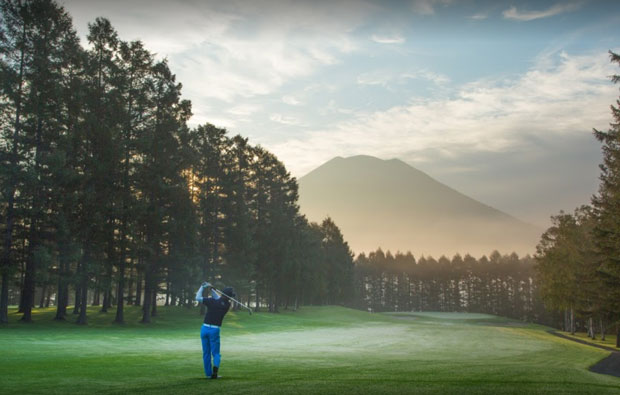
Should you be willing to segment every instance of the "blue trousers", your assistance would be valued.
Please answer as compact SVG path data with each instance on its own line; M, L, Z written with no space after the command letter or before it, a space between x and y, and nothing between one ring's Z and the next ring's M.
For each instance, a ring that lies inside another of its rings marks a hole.
M213 356L213 366L220 368L219 367L221 358L220 351L220 328L206 327L203 325L201 328L201 336L203 355L204 372L207 377L211 377L212 373L212 366L211 359Z

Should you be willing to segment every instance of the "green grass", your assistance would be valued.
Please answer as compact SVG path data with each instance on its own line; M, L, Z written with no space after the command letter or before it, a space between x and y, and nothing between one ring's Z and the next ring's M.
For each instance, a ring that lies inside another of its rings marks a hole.
M568 337L578 339L582 341L585 341L592 344L615 348L616 342L616 334L606 334L605 341L601 340L600 333L596 333L596 337L594 340L589 337L586 332L577 332L573 335L570 334L570 332L559 332Z
M595 394L620 393L620 379L588 372L588 367L609 354L605 351L552 336L546 332L547 328L488 315L453 313L407 313L373 314L337 307L305 307L299 311L276 314L258 313L251 316L244 312L232 313L226 317L222 331L222 380L203 379L199 334L201 319L197 309L160 308L160 314L151 325L139 324L139 308L127 308L127 325L113 325L114 312L103 314L91 309L87 328L68 322L52 322L53 309L36 309L33 324L20 323L14 310L10 312L11 323L0 328L0 393L172 393L265 394L346 393L431 393L438 394L487 393L491 394L556 393Z

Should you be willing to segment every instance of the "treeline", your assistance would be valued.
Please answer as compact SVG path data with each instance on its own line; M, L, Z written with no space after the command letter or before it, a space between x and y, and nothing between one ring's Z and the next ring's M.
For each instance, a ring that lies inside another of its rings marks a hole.
M497 251L486 257L476 259L471 256L435 259L422 257L416 260L411 253L394 255L378 250L368 255L359 255L355 262L354 284L357 307L374 311L460 311L489 313L556 326L572 333L583 327L593 339L599 332L602 338L614 326L618 335L616 347L620 347L620 99L611 108L614 120L608 131L593 130L595 137L602 143L603 159L601 170L599 191L592 199L592 205L579 207L573 214L561 213L552 217L552 225L541 237L535 257L528 256L520 258L515 254L501 256ZM610 52L611 61L620 65L620 55ZM619 83L620 75L613 75L612 82Z
M241 299L272 311L303 303L340 303L351 294L352 255L337 226L328 218L321 224L309 223L297 210L297 182L274 155L240 136L229 136L225 130L206 123L193 129L186 125L192 114L190 102L181 98L182 87L165 60L158 60L140 41L122 42L108 20L99 18L88 26L88 48L82 48L67 11L53 1L46 0L2 1L0 8L0 212L2 239L0 251L2 282L0 302L0 322L8 322L8 301L18 300L23 322L32 320L32 306L53 303L57 306L56 319L66 319L71 294L78 323L86 324L86 304L100 305L102 312L116 306L116 322L124 322L123 305L143 305L143 322L148 323L157 312L157 302L173 305L191 305L198 284L205 279L217 279L235 287Z
M607 330L615 327L618 336L616 346L620 348L620 108L612 105L611 109L614 120L608 131L594 130L594 135L602 144L603 162L600 166L601 171L599 191L592 199L591 206L581 206L572 214L562 212L552 218L552 225L543 235L537 249L537 278L543 299L549 308L564 313L564 329L572 333L576 331L578 325L586 328L590 337L594 338L599 330L603 339ZM620 55L610 52L612 62L620 64ZM615 83L620 82L620 75L614 75L611 80ZM615 103L620 106L620 100Z
M453 312L472 312L494 314L529 321L546 321L550 319L539 298L534 280L535 260L529 256L519 258L517 254L502 255L495 250L489 257L483 256L479 260L469 255L462 256L457 254L452 259L442 256L438 259L430 257L421 257L417 259L410 253L385 253L380 249L367 255L362 254L357 257L355 269L355 290L357 305L361 309L373 311L430 311Z
M604 280L604 272L600 271L601 259L594 243L594 230L596 226L596 218L591 206L583 206L575 210L574 214L561 213L552 217L552 226L543 235L537 249L537 278L545 303L549 308L563 312L562 328L574 334L578 325L586 328L591 337L595 337L595 332L599 332L604 339L607 326L614 321L613 311L606 308L610 290Z

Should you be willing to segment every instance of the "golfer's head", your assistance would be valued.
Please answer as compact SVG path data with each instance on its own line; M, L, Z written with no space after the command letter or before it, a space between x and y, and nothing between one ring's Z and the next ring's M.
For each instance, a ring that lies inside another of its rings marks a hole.
M222 290L222 293L226 295L226 296L233 297L233 298L237 296L236 295L234 291L234 288L230 287L227 287Z

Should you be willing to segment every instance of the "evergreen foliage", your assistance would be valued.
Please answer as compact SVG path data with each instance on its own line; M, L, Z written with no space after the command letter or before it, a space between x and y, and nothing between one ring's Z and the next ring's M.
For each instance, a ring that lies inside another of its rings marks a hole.
M355 306L362 309L378 312L385 311L429 311L483 313L500 315L526 321L534 321L553 324L553 317L546 312L538 295L538 290L534 281L535 273L535 260L529 256L519 258L516 254L502 255L495 251L488 258L484 256L478 259L468 255L462 257L457 254L451 259L443 256L436 260L431 257L421 257L416 260L412 254L384 252L380 249L367 255L360 254L355 261Z
M561 213L552 218L553 225L543 235L537 249L537 278L543 299L550 309L565 311L564 327L573 334L576 329L576 319L585 320L589 336L595 338L596 334L595 326L599 328L603 339L607 330L615 326L616 332L620 335L620 154L620 101L616 101L616 106L611 106L613 120L608 131L594 130L594 135L602 144L603 162L600 166L601 171L599 191L592 199L592 207L582 206L572 214ZM610 52L611 61L620 65L620 55ZM620 76L615 75L611 78L614 83L620 82ZM620 339L615 346L620 347Z
M88 50L81 47L70 18L63 8L52 0L2 1L0 11L0 163L0 217L2 221L0 322L7 323L7 305L19 302L23 321L30 321L36 294L40 305L57 305L56 319L64 321L72 294L77 323L86 324L88 304L100 306L103 313L116 304L115 322L123 324L125 304L142 305L142 322L147 323L157 314L157 304L192 306L196 286L204 279L235 286L240 298L273 312L304 303L343 303L349 296L351 254L336 225L331 220L321 225L311 224L298 212L297 182L274 155L240 136L230 137L227 131L206 123L191 130L187 123L192 114L191 103L182 98L182 87L165 59L157 59L140 41L124 42L107 19L98 18L88 26Z
M617 331L620 335L620 100L616 100L616 106L610 105L613 119L607 132L594 130L594 135L602 144L603 162L600 166L601 170L599 192L592 199L596 221L593 234L595 244L599 254L599 273L602 285L601 289L604 294L604 309L612 315L616 325ZM611 61L620 66L620 55L610 52ZM615 74L611 78L614 83L620 82L620 75ZM620 347L620 338L617 342L617 346Z

